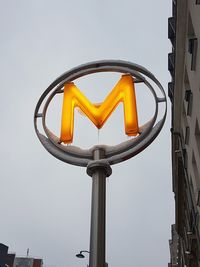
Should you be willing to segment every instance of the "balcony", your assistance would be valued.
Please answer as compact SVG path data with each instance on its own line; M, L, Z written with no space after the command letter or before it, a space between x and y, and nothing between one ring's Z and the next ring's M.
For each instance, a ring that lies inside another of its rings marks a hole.
M175 55L172 51L172 53L169 53L168 56L168 69L172 77L173 79L174 77L174 73L175 69L174 71L175 63Z
M171 17L169 18L168 19L168 38L169 38L171 42L173 47L175 47L175 32L176 28L174 27L176 27L175 22L175 17Z
M174 90L174 83L173 82L169 82L168 85L168 97L170 98L171 102L173 102Z

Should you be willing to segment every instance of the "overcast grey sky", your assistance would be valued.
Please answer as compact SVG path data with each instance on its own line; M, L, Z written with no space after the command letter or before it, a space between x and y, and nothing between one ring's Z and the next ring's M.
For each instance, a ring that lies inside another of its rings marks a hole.
M33 114L35 106L41 94L56 77L73 67L93 60L110 59L118 59L127 60L142 65L154 73L167 91L167 84L170 78L167 69L167 54L171 49L167 36L167 19L171 14L171 1L149 0L138 1L132 0L117 1L109 0L91 0L79 1L59 0L55 1L49 0L0 0L0 69L1 73L0 80L1 87L0 108L1 131L0 172L0 212L1 216L0 233L0 242L7 244L17 255L25 255L28 247L32 256L44 258L44 264L59 267L72 267L87 266L88 258L81 260L74 256L80 250L89 248L91 180L86 174L84 168L74 167L63 163L52 157L40 144L35 134L33 126ZM156 267L167 266L169 259L168 239L171 237L170 226L174 221L174 206L171 181L170 135L170 109L169 107L167 121L160 135L149 147L138 156L118 165L113 166L113 173L107 183L107 261L110 267L128 267L132 266L143 267L152 266ZM93 128L88 121L88 127L84 127L84 122L80 122L83 139L97 138L97 130L85 131ZM107 125L108 140L116 138Z

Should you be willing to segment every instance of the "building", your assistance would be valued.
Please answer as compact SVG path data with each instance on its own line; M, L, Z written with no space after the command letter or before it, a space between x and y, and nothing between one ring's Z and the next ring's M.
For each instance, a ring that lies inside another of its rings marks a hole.
M8 246L4 245L5 244L0 243L0 267L4 267L5 265L5 260L8 250Z
M175 225L172 225L171 230L172 238L173 239L169 241L170 249L171 260L170 261L169 267L176 267L178 264L178 253L179 249L178 251L179 243L179 237L177 233Z
M29 257L15 257L15 258L14 262L13 267L42 267L42 259L36 259Z
M184 266L195 267L200 266L200 0L174 0L172 3L172 16L168 21L168 36L172 44L172 51L168 57L168 68L172 77L168 87L168 95L171 101L172 113L172 126L171 130L172 150L172 170L173 190L175 197L175 226L172 226L172 240L170 240L171 262L168 266Z
M40 259L29 257L17 257L15 256L17 255L8 253L8 246L5 245L0 243L0 267L41 267L43 266L43 262L42 259Z

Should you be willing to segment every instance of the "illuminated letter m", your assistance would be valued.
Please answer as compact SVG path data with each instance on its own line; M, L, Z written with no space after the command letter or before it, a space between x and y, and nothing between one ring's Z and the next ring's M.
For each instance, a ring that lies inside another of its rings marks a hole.
M95 124L98 129L102 128L104 124L108 118L115 109L120 102L123 102L124 112L124 117L125 133L129 136L136 136L138 133L138 123L136 103L135 90L134 85L134 81L132 76L127 74L122 76L121 78L110 93L103 102L99 105L92 104L81 92L72 82L66 83L64 87L64 91L62 113L61 134L60 141L66 143L71 143L73 140L74 118L74 108L79 107L86 116Z

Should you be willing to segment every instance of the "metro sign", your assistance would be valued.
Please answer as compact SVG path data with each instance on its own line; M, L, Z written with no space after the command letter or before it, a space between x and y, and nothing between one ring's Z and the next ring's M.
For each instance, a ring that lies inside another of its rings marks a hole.
M66 143L72 143L73 139L74 119L74 108L79 107L82 111L94 124L98 129L102 128L104 124L120 102L123 102L124 110L124 115L125 133L129 136L134 136L138 135L139 131L138 122L135 93L134 80L131 75L123 75L120 80L104 101L104 102L98 105L92 104L81 92L76 86L75 84L71 82L64 85L64 92L62 114L62 119L61 134L60 141Z
M40 98L37 104L34 115L34 124L36 133L43 146L56 158L70 164L86 167L86 172L92 179L91 214L90 241L89 258L89 267L100 267L107 266L106 261L106 178L110 176L112 172L111 165L124 161L136 155L146 148L157 137L163 126L166 116L166 95L161 85L154 75L144 68L138 65L129 62L112 60L104 60L85 64L77 67L65 73L56 79L46 90ZM123 103L125 132L129 136L133 136L133 138L114 146L104 145L97 145L88 149L84 149L71 145L65 145L73 142L74 120L74 110L77 106L91 120L98 129L102 128L107 120L119 103ZM82 93L73 82L78 78L100 72L117 72L122 74L121 78L103 102L99 104L92 104ZM138 121L135 90L135 83L143 83L150 92L154 99L154 115L143 125L138 126ZM57 95L62 96L63 100L61 129L61 133L59 137L54 134L47 126L46 119L48 108L52 100Z
M165 120L167 108L166 101L166 96L164 90L159 82L152 73L139 65L124 61L109 60L88 63L77 67L65 73L56 79L46 90L40 98L36 107L34 117L34 123L37 136L45 148L55 157L63 161L74 165L83 166L87 166L90 161L93 160L93 152L96 147L102 147L105 152L105 157L110 165L118 163L128 159L136 155L146 148L156 137L160 132ZM125 134L134 137L115 146L104 145L100 145L87 149L83 149L73 145L74 123L74 109L77 107L83 112L98 129L102 128L113 112L120 103L123 103L124 117L124 122ZM115 72L123 74L120 79L102 103L98 104L93 104L83 94L75 84L75 79L100 72ZM138 122L135 88L135 83L143 83L150 92L154 100L154 115L143 125L139 125ZM63 102L61 120L61 130L59 137L53 131L49 129L46 123L47 110L52 100L56 95L62 96ZM73 143L69 146L64 145Z

